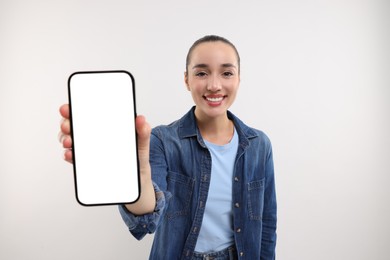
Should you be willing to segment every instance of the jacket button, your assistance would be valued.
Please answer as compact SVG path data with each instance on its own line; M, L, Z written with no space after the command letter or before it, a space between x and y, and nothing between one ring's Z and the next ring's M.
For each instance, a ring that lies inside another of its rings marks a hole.
M240 256L243 256L245 254L242 252L240 252Z
M241 232L241 229L239 228L237 228L236 232L239 233Z
M234 177L234 179L237 183L239 181L238 177Z
M235 203L235 207L238 208L239 208L240 204L239 206L239 203Z

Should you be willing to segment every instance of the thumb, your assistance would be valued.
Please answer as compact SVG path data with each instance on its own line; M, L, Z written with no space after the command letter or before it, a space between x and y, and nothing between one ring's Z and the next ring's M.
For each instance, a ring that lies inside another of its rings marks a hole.
M146 121L145 117L141 115L138 115L136 119L136 129L137 133L138 149L138 154L140 162L141 163L149 163L149 150L150 140L151 128L149 124Z

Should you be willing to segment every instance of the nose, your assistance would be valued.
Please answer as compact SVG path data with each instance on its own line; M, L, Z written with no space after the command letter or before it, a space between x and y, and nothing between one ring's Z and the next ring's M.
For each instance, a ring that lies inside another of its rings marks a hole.
M208 82L207 89L209 91L213 92L217 92L221 90L221 82L219 78L217 77L219 76L214 76L210 77Z

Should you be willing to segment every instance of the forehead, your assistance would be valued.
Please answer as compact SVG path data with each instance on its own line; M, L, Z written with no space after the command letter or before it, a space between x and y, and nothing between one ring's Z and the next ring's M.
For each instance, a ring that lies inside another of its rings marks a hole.
M227 63L238 64L238 59L236 53L233 47L226 43L219 41L214 42L205 42L200 44L194 48L191 54L190 61L191 64L202 63Z

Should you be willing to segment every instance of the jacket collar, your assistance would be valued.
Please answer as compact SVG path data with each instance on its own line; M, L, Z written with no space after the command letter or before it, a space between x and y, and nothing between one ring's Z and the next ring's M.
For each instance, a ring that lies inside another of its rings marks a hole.
M195 112L195 105L179 120L179 130L178 134L181 139L191 137L197 136L201 143L204 143L200 135L199 129L198 129L194 112ZM248 142L248 140L256 137L259 135L254 130L246 125L232 113L227 110L228 118L232 120L234 124L240 139L240 143L243 144Z

